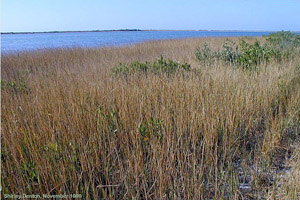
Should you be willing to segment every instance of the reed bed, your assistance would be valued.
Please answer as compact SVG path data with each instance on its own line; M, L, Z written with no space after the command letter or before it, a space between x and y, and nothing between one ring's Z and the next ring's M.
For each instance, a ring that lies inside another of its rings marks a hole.
M2 164L1 181L3 194L38 194L59 195L81 194L83 199L263 199L269 197L275 199L298 199L300 191L299 179L298 164L285 165L288 160L292 163L299 163L299 157L297 153L297 141L300 135L300 87L299 74L300 62L299 51L293 57L287 60L260 65L258 71L247 71L231 67L219 62L210 67L201 65L195 57L195 49L207 42L214 51L221 47L226 38L204 38L198 39L171 40L148 42L131 46L91 49L82 48L43 50L2 55L1 66L2 86L1 93L2 131L1 158ZM128 76L112 76L111 69L120 63L153 61L161 56L178 61L191 63L192 71L174 73L171 77L164 74L148 74L138 73ZM294 176L289 183L283 183L287 176ZM243 38L248 41L263 40L262 38ZM238 42L241 38L231 38Z

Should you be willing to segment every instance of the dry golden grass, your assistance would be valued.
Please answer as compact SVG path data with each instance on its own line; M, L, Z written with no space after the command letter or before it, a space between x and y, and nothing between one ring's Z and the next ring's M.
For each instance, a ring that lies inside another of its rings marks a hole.
M278 199L291 200L295 200L300 199L300 149L300 145L296 143L294 152L290 160L287 164L289 170L285 171L284 173L280 173L278 179L278 188L270 192L270 199Z
M218 63L211 67L201 67L194 56L195 48L208 42L214 50L220 48L225 38L191 39L149 42L132 46L96 49L43 50L35 52L1 55L2 79L8 81L24 81L27 88L20 90L6 87L2 89L2 177L1 181L3 192L9 194L82 194L84 199L249 199L256 199L277 191L275 175L286 160L285 154L293 150L291 145L299 134L300 105L299 78L296 68L300 66L299 55L285 62L262 65L258 72L243 71ZM111 77L111 68L120 63L129 63L135 60L142 61L151 61L161 56L188 63L195 69L191 72L179 73L171 77L151 74L146 75L138 74L123 78ZM141 135L141 127L146 127L148 134L147 138ZM298 186L292 189L293 196L299 194L299 182ZM252 42L256 38L246 38Z

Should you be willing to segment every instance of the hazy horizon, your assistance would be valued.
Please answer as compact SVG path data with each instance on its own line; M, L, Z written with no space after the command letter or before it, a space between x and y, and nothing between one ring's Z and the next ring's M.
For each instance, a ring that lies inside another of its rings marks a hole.
M112 29L110 30L72 30L70 31L66 30L56 31L58 30L40 31L36 31L12 32L1 32L1 34L14 34L39 33L55 33L74 32L116 32L121 31L119 32L128 31L197 31L202 32L200 31L207 32L276 32L285 31L289 31L291 30L279 30L275 31L265 30L203 30L195 30L189 29L191 30L185 29L187 30L181 29L182 30L170 29ZM299 31L295 30L297 31L291 31L292 32L299 33L300 31L299 29Z
M90 0L86 1L74 0L68 0L62 1L54 0L50 1L24 0L10 0L1 2L1 33L17 32L42 32L65 31L82 31L132 29L149 30L201 30L224 31L279 31L283 30L296 31L300 31L300 17L299 13L300 7L300 1L290 0L271 1L245 0L241 1L235 0L222 1L220 0L206 1L200 1L192 0L188 2L183 2L179 0L169 1L164 1L154 0L150 2L141 2L137 0L133 0L126 2L119 0L105 1L98 1Z

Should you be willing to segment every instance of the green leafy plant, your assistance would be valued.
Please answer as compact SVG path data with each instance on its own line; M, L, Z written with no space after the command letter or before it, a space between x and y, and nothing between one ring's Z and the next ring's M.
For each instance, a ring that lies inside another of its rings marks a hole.
M280 31L282 32L278 32L270 34L267 39L267 42L271 45L277 48L284 49L288 49L300 46L300 35L298 35L289 31Z
M29 71L25 70L20 70L18 71L17 71L12 79L8 81L4 80L1 80L1 89L4 90L17 94L18 93L28 93L32 90L28 87L27 80L27 78Z
M150 137L155 136L159 138L161 138L163 135L163 129L164 121L160 119L158 119L151 117L150 120L146 121L145 121L141 124L140 124L139 128L139 132L142 137L146 140L149 140Z
M239 50L239 46L237 46L235 42L228 40L223 44L223 50L216 53L216 55L218 60L223 60L226 64L235 65L237 64L237 60L241 53Z
M209 48L206 42L202 48L198 47L196 50L195 55L201 64L208 66L212 65L216 61L223 62L228 65L239 67L250 70L257 69L257 65L258 66L264 63L268 63L273 60L280 63L284 59L288 59L293 53L295 49L300 47L300 36L288 31L284 31L276 33L270 34L266 40L263 45L260 41L256 41L252 44L247 42L243 40L238 44L228 39L223 45L223 49L217 51L213 51Z
M122 63L118 66L113 67L112 70L112 74L116 76L121 75L129 75L137 73L141 73L145 74L149 73L160 74L167 74L169 75L177 72L184 71L189 71L191 70L191 66L187 63L181 64L177 62L170 59L166 60L162 55L161 57L153 62L152 63L147 61L143 63L136 61L133 62L129 65L124 64Z
M197 59L203 64L206 65L212 65L215 61L215 54L209 47L207 43L205 43L203 48L198 47L195 54Z
M118 130L118 116L116 112L117 111L111 110L113 111L104 112L102 107L98 107L97 112L96 110L97 122L97 128L101 128L103 126L103 122L105 121L108 127L110 132L114 134L116 134Z
M270 48L266 45L262 45L258 40L254 44L250 44L244 41L243 40L240 44L241 48L241 52L239 56L237 58L237 63L245 68L251 68L251 67L260 65L262 63L268 63L280 53L275 50L275 49Z
M30 88L26 85L25 81L20 80L16 81L12 80L14 81L9 81L1 80L1 89L4 90L5 90L16 93L26 93L30 92Z

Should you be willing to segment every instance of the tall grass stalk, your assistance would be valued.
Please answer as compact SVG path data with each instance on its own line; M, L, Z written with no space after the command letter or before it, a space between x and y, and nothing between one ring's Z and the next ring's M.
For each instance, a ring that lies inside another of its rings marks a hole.
M1 67L2 83L1 109L2 115L2 164L1 181L3 193L10 194L82 194L84 199L235 199L259 198L279 189L273 186L277 183L275 175L286 159L285 155L292 149L291 145L299 135L299 111L300 106L299 77L296 68L300 66L299 56L282 63L271 62L266 65L262 65L258 71L246 71L229 67L223 63L215 63L209 67L199 64L194 53L195 49L207 42L215 51L225 42L225 38L206 38L149 42L132 46L94 49L60 49L2 55ZM190 63L193 70L171 76L152 74L133 74L125 78L111 76L111 69L121 63L129 64L134 61L145 62L152 62L161 56L183 63ZM295 182L294 195L299 191L299 182ZM247 38L248 43L254 42L254 38Z

